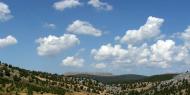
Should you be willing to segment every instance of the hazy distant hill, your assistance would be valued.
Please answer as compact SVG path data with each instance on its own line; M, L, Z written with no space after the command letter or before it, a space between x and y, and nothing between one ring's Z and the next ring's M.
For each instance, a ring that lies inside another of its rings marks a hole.
M112 73L104 72L68 72L64 73L65 76L69 76L82 75L88 75L101 76L113 76L113 74Z

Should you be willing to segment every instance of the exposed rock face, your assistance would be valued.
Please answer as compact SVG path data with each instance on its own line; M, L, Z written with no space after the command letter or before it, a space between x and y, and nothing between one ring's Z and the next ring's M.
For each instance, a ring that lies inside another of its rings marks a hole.
M184 80L184 79L189 81L190 83L190 73L188 72L184 73L178 75L171 80L176 81Z
M165 84L171 82L176 83L180 81L187 80L190 82L190 73L188 72L184 73L182 73L177 75L172 79L166 81L162 81L161 84Z
M188 72L184 73L182 73L177 75L172 79L160 82L161 83L157 86L157 90L159 91L163 89L163 87L167 87L170 88L176 86L180 86L184 84L184 81L188 81L186 82L190 83L190 73Z

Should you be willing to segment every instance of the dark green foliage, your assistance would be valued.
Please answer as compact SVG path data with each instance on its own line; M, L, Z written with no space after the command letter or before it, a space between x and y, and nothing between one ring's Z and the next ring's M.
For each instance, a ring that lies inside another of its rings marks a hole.
M1 95L1 93L13 93L17 95L18 95L18 92L23 91L21 90L27 89L27 94L29 95L33 95L33 92L44 93L51 93L60 95L64 95L66 91L65 89L55 85L56 86L50 85L51 84L47 81L43 81L35 77L36 75L47 76L51 76L52 79L58 80L57 77L59 75L54 75L46 73L36 72L32 72L28 70L21 69L17 67L13 67L12 65L4 64L6 63L1 63L0 66L1 66L0 68L1 74L0 72L0 95ZM13 72L16 70L18 72ZM8 84L10 86L5 86ZM54 84L56 84L55 82Z
M12 82L10 80L0 77L0 84L4 84Z
M17 82L21 81L21 78L15 75L14 77L13 75L13 79L16 83Z
M127 94L130 95L140 95L140 93L138 91L134 90L131 91Z

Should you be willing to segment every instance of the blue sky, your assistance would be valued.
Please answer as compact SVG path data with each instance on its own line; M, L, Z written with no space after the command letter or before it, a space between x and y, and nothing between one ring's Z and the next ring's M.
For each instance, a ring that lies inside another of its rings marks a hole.
M161 1L159 0L85 0L21 0L0 0L0 60L7 63L27 69L44 71L53 73L76 72L111 72L115 74L125 74L129 73L144 74L148 75L153 74L175 72L183 72L189 69L189 61L188 61L190 46L190 29L188 26L190 25L189 0L176 1L170 0ZM132 34L130 30L135 30ZM145 54L143 57L138 55ZM142 63L136 60L142 60ZM7 12L8 9L11 12ZM145 22L151 22L149 24Z

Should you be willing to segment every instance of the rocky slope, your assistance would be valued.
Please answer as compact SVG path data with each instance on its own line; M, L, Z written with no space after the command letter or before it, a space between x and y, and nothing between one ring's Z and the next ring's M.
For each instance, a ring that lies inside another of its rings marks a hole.
M31 71L12 66L7 64L3 63L0 62L0 95L190 95L190 73L186 72L187 73L175 74L166 74L150 76L132 75L110 76L101 76L84 74L80 75L69 76L54 74L43 72L35 71ZM107 82L105 81L109 79L113 81Z

